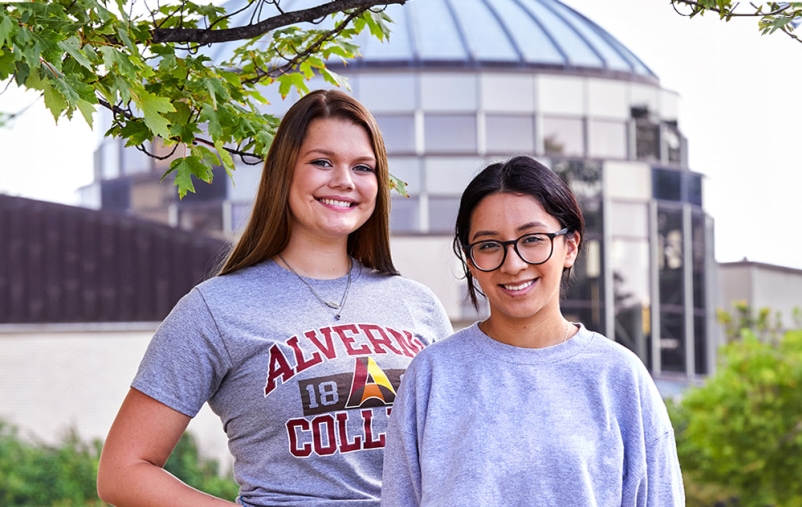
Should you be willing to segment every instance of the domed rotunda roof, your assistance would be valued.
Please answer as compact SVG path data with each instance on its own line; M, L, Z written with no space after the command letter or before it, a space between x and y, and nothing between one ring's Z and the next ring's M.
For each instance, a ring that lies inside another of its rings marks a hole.
M363 56L348 63L349 68L447 68L539 69L591 74L657 83L659 79L638 57L606 31L580 13L557 0L408 0L404 5L395 4L387 6L385 11L393 21L389 42L382 43L365 32L356 41ZM284 12L299 10L319 5L321 0L281 0L281 7ZM229 42L204 50L211 58L218 59L230 51ZM246 9L232 19L232 25L249 23L250 10ZM229 12L235 12L244 6L247 0L230 0L226 5ZM262 6L261 19L277 14L274 7Z
M383 43L367 35L359 41L363 58L352 63L358 66L423 66L551 68L595 73L628 74L650 81L657 81L657 76L635 55L606 31L580 13L557 0L410 0L404 5L393 4L387 7L386 12L394 21L389 42Z

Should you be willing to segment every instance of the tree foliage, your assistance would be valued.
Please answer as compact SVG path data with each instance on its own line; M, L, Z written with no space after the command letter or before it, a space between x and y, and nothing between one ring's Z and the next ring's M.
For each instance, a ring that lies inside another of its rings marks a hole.
M689 505L709 505L727 498L737 498L741 507L802 507L802 379L802 329L788 331L781 334L767 326L769 311L762 311L746 323L751 327L741 328L738 338L725 345L720 352L720 365L715 375L708 379L702 387L690 389L671 411L677 435L679 453L688 491Z
M122 138L128 147L134 146L152 156L173 159L165 176L172 173L180 196L194 191L194 179L211 182L213 166L223 166L230 176L237 158L256 164L267 152L279 120L263 111L267 103L263 87L275 85L283 97L292 91L308 92L306 82L317 74L333 85L342 86L345 80L327 66L327 61L351 59L359 54L353 39L365 30L382 41L389 36L389 19L380 7L403 3L407 0L322 0L312 8L285 12L281 0L233 0L222 6L185 0L139 3L135 0L38 0L15 3L0 3L0 82L11 78L18 86L40 92L56 121L79 112L91 127L95 110L101 106L113 112L112 126L104 135ZM224 62L211 60L209 47L226 43ZM149 149L150 141L159 137L164 150ZM10 118L0 114L0 124Z
M746 17L758 19L758 28L763 35L780 31L798 42L802 42L795 30L802 20L802 2L784 2L750 3L746 7L738 1L726 0L670 0L677 12L683 15L692 17L710 12L717 14L722 20L729 21L735 18Z

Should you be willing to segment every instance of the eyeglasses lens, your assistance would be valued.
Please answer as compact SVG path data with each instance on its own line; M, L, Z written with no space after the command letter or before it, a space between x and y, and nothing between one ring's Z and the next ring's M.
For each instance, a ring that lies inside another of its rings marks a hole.
M551 238L542 234L530 234L522 237L515 241L506 242L492 241L484 241L472 245L470 252L471 257L475 265L480 269L490 271L498 268L503 264L508 245L515 245L515 251L524 261L530 264L540 264L546 262L551 254L552 244Z

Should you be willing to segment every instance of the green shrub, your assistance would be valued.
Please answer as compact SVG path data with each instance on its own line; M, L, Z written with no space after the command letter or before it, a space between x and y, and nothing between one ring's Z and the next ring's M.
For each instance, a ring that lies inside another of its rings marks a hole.
M239 488L231 478L220 476L218 461L201 457L197 445L196 440L190 433L185 433L179 441L164 468L187 484L195 488L217 497L233 501L238 494Z
M677 442L689 506L725 505L736 497L740 507L802 507L802 330L784 332L753 324L766 321L767 312L763 312L751 326L731 335L729 343L720 350L720 363L716 374L708 379L702 387L689 389L679 404L668 404L677 436Z
M11 507L63 507L96 506L103 505L97 497L95 482L97 471L97 463L100 451L100 442L96 441L89 444L81 442L74 432L67 433L58 447L41 444L33 444L19 437L17 429L0 421L0 505Z
M16 428L0 420L0 507L99 507L107 505L97 497L96 488L97 468L102 444L98 439L89 443L82 442L74 431L69 431L57 446L31 442L21 437ZM194 438L186 432L182 437L167 463L165 468L191 486L218 497L233 500L238 493L238 488L231 478L220 476L218 463L213 460L201 458Z

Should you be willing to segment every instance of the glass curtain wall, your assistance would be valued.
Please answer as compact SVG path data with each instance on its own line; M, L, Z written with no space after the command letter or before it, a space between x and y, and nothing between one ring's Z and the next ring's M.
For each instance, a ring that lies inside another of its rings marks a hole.
M599 331L605 330L604 309L604 280L603 231L602 176L601 163L597 161L553 159L551 163L552 168L564 179L576 196L583 211L586 220L585 249L572 270L572 281L561 306L568 319L583 322L588 329Z

